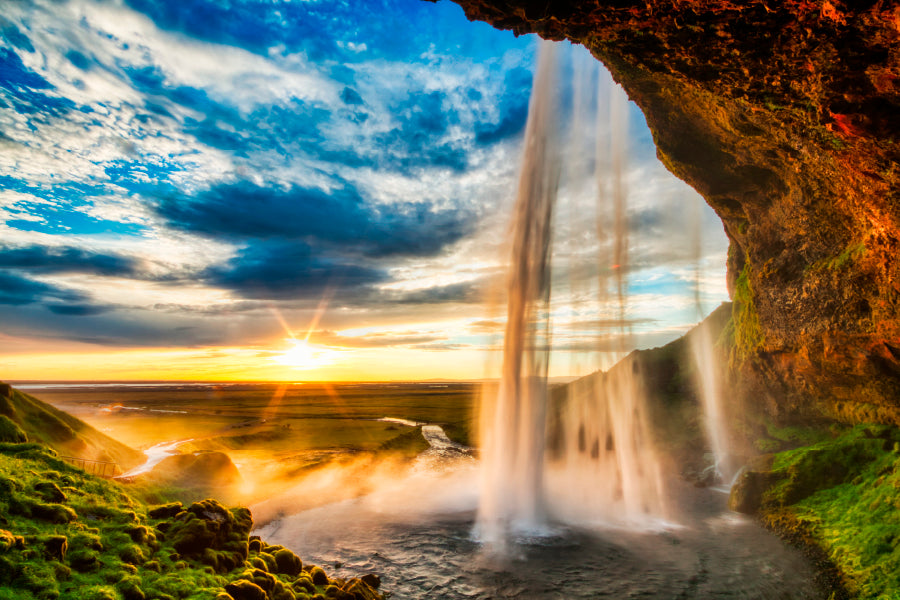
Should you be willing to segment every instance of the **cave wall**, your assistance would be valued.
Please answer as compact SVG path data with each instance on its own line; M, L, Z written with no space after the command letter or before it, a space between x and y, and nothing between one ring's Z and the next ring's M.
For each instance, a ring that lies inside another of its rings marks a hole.
M699 191L721 218L730 241L727 282L734 301L735 345L731 359L746 401L782 418L823 412L848 421L900 422L900 196L900 5L892 1L841 3L836 0L782 0L775 2L736 0L616 1L455 0L472 20L483 20L499 28L582 44L604 63L645 115L666 168Z

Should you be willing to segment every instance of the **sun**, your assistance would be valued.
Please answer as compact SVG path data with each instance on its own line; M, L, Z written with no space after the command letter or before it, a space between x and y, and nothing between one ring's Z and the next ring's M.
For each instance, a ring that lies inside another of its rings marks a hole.
M274 362L297 369L311 369L320 367L331 363L334 359L335 352L328 349L310 344L306 340L290 339L285 340L293 346L289 349L281 352L273 357Z

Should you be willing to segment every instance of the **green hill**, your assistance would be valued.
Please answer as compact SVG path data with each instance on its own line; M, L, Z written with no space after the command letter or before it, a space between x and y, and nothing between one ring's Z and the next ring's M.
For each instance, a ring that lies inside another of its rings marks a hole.
M31 396L13 388L7 384L0 383L0 417L6 417L24 431L30 441L39 442L55 450L59 455L73 457L87 460L117 463L124 471L145 462L144 454L104 434L77 418Z

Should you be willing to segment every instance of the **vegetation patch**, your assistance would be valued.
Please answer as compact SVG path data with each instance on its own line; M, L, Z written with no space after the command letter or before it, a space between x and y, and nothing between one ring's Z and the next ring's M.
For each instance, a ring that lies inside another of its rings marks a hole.
M751 266L747 262L735 283L733 303L734 347L738 359L742 360L752 355L764 342L764 337L753 299L753 292L750 281Z
M853 597L867 599L900 597L900 428L884 425L858 425L852 428L834 429L828 439L770 456L743 474L732 493L731 506L744 512L758 512L765 523L791 539L813 544L822 549L839 572L842 583ZM789 431L777 432L789 436L802 435Z
M65 463L51 449L36 443L0 443L0 600L22 600L67 598L117 600L247 600L307 600L311 598L382 599L376 589L358 578L348 581L329 577L320 567L305 565L293 552L280 546L271 546L256 537L251 544L249 533L254 523L247 508L227 508L214 499L205 499L186 506L178 502L152 506L120 484L94 477Z

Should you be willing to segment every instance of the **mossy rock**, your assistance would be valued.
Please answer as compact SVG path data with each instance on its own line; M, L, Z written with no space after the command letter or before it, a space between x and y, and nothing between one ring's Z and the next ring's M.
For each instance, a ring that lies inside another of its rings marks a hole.
M0 553L6 552L14 549L18 549L20 550L25 548L25 541L23 537L14 535L9 531L0 529Z
M44 556L51 560L64 561L68 550L68 540L66 536L58 535L54 535L42 540L43 550Z
M181 502L175 502L157 506L149 510L147 514L152 519L169 519L175 516L184 510L184 508Z
M141 586L141 580L136 577L126 577L117 584L117 588L124 600L146 600L146 595Z
M324 586L328 585L329 581L326 573L321 567L313 565L309 565L309 575L311 579L316 586Z
M382 600L382 596L371 586L362 579L354 578L347 582L343 587L343 591L349 594L349 596L355 600Z
M732 486L728 503L729 510L749 515L754 515L758 514L762 506L764 496L774 479L774 475L769 472L764 472L745 470L737 479Z
M147 560L141 547L135 544L131 544L123 548L119 553L119 558L125 563L129 565L138 565L142 564Z
M266 566L264 570L271 572L277 572L278 569L276 560L275 560L274 556L265 551L258 552L258 558L264 562Z
M43 481L35 484L34 487L35 492L47 502L58 503L65 502L67 497L57 484L51 481Z
M67 559L70 566L77 571L84 573L97 570L100 566L100 558L97 552L87 549L79 549L68 553Z
M167 538L179 554L197 560L212 567L219 573L225 573L243 565L249 554L248 542L249 532L252 528L252 518L250 512L245 508L228 509L215 500L207 499L193 504L186 510L178 514L166 532Z
M27 442L27 435L18 424L11 420L8 416L0 415L0 442L16 444L21 444Z
M34 518L44 520L51 523L62 524L68 523L77 520L78 516L76 512L71 508L60 504L49 503L29 502L27 510L28 515Z
M253 582L242 579L225 585L225 591L235 600L268 600L268 595L264 590Z
M316 594L316 589L315 585L312 580L312 579L307 576L303 575L296 580L292 585L295 592L304 592L310 594Z
M302 561L296 554L289 550L283 548L275 552L274 556L277 567L277 573L295 576L299 574L302 570Z

